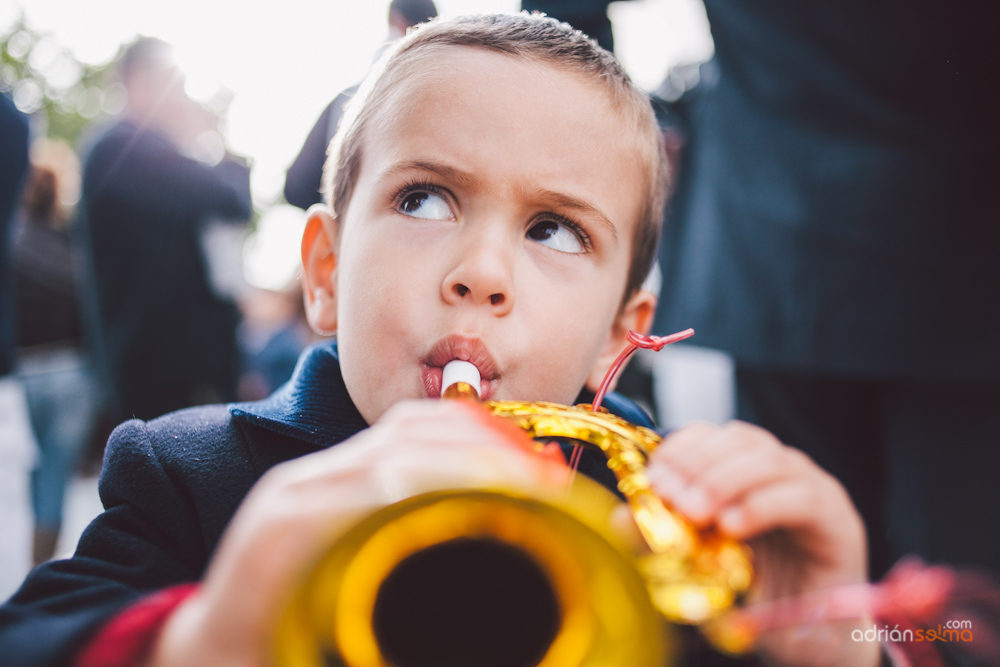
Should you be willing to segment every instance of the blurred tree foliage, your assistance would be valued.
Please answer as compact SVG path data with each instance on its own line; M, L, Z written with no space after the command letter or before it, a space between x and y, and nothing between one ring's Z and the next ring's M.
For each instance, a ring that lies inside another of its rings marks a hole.
M124 106L126 99L124 87L115 80L114 61L97 66L82 63L51 36L39 33L26 24L23 15L0 34L0 91L9 94L21 111L33 115L38 135L63 139L74 146L83 129L96 120L119 112Z

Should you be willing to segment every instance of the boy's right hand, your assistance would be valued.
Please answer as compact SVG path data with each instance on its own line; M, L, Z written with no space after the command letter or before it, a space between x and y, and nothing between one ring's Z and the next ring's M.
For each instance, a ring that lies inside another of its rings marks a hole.
M254 486L231 521L208 568L200 590L179 607L161 631L150 665L194 667L201 665L245 667L268 664L271 637L285 599L324 550L357 521L381 507L414 495L439 489L489 486L528 489L561 488L569 471L562 465L528 454L527 437L515 427L464 401L404 401L393 407L376 425L333 447L274 467Z
M842 485L799 450L784 445L766 430L743 422L733 422L721 427L703 423L692 424L671 433L652 456L647 472L656 492L697 526L714 526L735 539L748 541L754 551L755 579L749 602L780 602L785 599L822 595L840 586L866 583L867 557L864 524ZM880 664L879 644L852 641L852 629L871 626L870 618L838 623L817 623L765 632L758 644L758 653L771 665L825 667L868 667Z

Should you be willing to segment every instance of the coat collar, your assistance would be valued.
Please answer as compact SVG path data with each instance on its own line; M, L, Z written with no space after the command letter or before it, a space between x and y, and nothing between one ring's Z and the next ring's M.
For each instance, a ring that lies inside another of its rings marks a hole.
M340 371L336 342L331 340L308 347L300 357L292 378L268 398L260 401L230 404L229 409L234 417L273 432L303 440L319 447L326 447L345 440L368 426L349 396ZM613 413L633 423L651 428L653 424L647 414L632 401L614 393L609 393L604 400L604 406ZM576 402L589 402L594 396L584 389Z
M326 341L309 347L301 354L291 379L267 398L260 401L230 404L229 409L234 417L271 431L299 439L320 447L336 444L350 437L368 426L349 396L341 374L335 341Z

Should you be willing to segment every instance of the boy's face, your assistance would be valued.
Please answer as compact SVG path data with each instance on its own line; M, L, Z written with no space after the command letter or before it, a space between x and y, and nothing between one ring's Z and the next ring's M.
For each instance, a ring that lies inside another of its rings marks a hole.
M606 367L622 347L626 329L641 327L652 313L652 298L639 296L620 310L646 180L635 137L612 107L605 88L581 75L471 47L452 47L431 65L398 85L366 135L358 178L347 210L337 222L321 211L313 214L303 242L307 311L314 328L337 331L342 370L348 391L364 418L371 424L399 399L440 396L441 368L454 358L469 360L480 368L484 398L571 402L597 366Z

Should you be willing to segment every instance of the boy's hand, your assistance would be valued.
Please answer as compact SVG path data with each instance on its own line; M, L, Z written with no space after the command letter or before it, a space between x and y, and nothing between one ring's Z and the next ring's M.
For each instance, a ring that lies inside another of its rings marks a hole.
M396 405L374 426L333 447L274 467L254 486L229 525L211 562L200 591L179 608L164 627L155 649L152 665L256 666L268 664L271 635L285 599L320 554L354 523L380 507L423 492L450 488L473 487L560 488L568 473L564 466L527 454L523 432L463 401L407 401Z
M748 542L754 550L755 579L750 602L767 601L819 592L836 586L867 581L866 537L863 524L843 486L804 454L782 444L766 430L741 422L732 422L722 427L697 423L670 433L650 459L648 475L657 493L699 527L714 525L730 536ZM836 623L769 632L762 637L757 648L767 658L781 665L878 665L879 644L852 642L851 631L858 623Z

